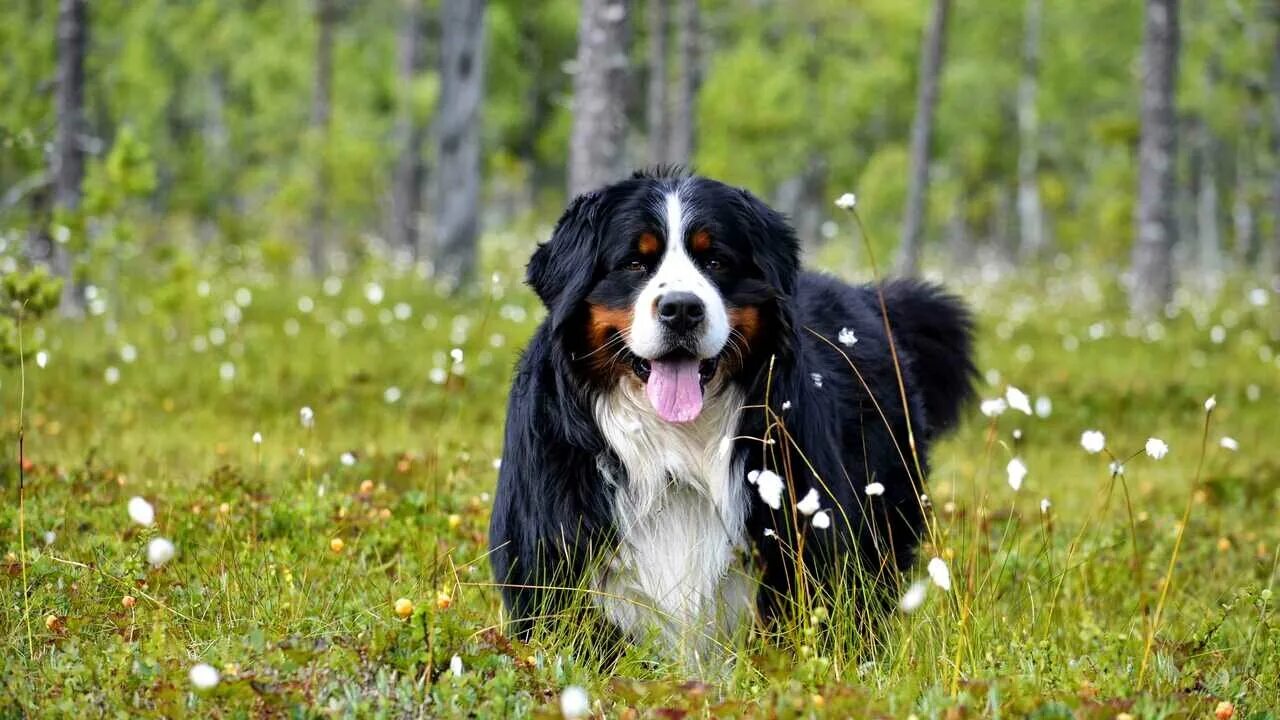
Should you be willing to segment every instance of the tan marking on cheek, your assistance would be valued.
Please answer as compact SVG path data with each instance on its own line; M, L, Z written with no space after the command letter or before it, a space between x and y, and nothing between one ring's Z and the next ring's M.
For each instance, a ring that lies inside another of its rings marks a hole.
M742 336L743 340L749 348L760 331L760 313L758 308L754 306L743 306L729 309L728 313L731 327L738 331Z
M704 231L696 231L689 241L691 251L695 253L699 253L707 251L711 245L711 239L708 233Z
M656 236L651 233L643 233L638 240L637 249L640 254L648 256L657 255L660 249L660 242Z
M629 308L621 309L592 304L589 308L588 335L590 343L590 350L595 351L607 343L615 332L625 335L629 333L633 319L632 312Z

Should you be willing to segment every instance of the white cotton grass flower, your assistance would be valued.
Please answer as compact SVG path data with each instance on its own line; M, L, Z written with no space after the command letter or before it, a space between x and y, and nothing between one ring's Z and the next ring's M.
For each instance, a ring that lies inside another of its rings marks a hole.
M350 467L355 465L357 461L356 457L352 452L348 451L342 453L340 457L340 461L343 466Z
M52 545L56 541L57 537L56 532L52 530L48 530L43 534L42 539L45 545Z
M263 441L263 437L261 432L254 432L251 439L254 445L261 445Z
M1052 412L1052 402L1048 396L1038 396L1035 402L1035 415L1043 419L1051 416Z
M846 346L851 347L857 343L858 339L854 331L847 327L842 327L838 334L837 338L840 343Z
M1166 442L1159 438L1151 437L1146 442L1144 450L1148 456L1155 460L1161 460L1169 453L1169 447Z
M314 426L314 412L310 406L303 406L299 412L299 418L302 426L309 429Z
M824 530L830 528L831 522L830 512L825 509L814 514L811 522L815 528Z
M864 492L869 496L880 496L884 494L885 488L883 484L879 482L873 482L868 484L864 488Z
M47 365L49 356L47 352L43 350L36 352L35 359L36 365L43 370Z
M1113 460L1109 465L1109 470L1112 476L1123 476L1125 473L1125 466L1121 463Z
M1096 454L1102 451L1106 445L1105 435L1101 432L1096 430L1086 430L1081 437L1081 445L1084 450L1091 454Z
M217 670L207 663L199 663L191 668L189 672L189 680L198 690L209 690L216 686L220 680L220 676Z
M1013 457L1009 462L1006 468L1008 485L1015 491L1019 491L1028 473L1027 467L1021 458Z
M923 603L926 598L928 587L928 583L921 580L917 580L911 584L901 598L899 604L899 608L903 613L910 614L919 608Z
M807 516L812 515L820 509L820 498L816 488L810 488L805 497L796 504L796 508L802 515Z
M1008 406L1005 398L995 398L982 401L980 405L980 410L983 415L989 418L994 418L999 416L1007 410Z
M816 388L823 388L823 376L819 373L811 373L810 377L813 384Z
M130 517L134 522L142 526L151 526L154 522L154 508L148 501L141 497L134 496L127 502L127 510Z
M384 401L388 404L395 404L402 398L402 392L400 388L396 386L391 386L386 388L383 394Z
M114 366L108 366L104 372L104 381L109 385L113 385L119 382L120 378L120 372L118 368Z
M236 368L233 362L225 361L220 364L219 371L219 377L224 382L229 382L233 381L236 375Z
M781 405L781 411L785 411L789 410L792 406L792 402L789 400L785 400Z
M1020 411L1029 416L1033 413L1028 395L1019 389L1013 386L1008 386L1006 390L1005 399L1009 408Z
M464 671L464 668L462 660L459 655L456 654L452 656L449 665L451 674L455 677L461 677Z
M1204 409L1206 413L1212 412L1216 407L1217 403L1216 398L1216 394L1208 398L1204 403Z
M935 585L945 591L950 591L951 587L951 576L948 566L942 558L938 557L934 557L927 563L927 570L931 579Z
M776 538L777 534L775 530L771 528L765 528L763 532L764 537L771 538Z
M1219 444L1222 448L1232 452L1235 452L1239 450L1239 443L1234 437L1225 436L1220 439Z
M774 510L780 509L782 492L784 483L781 477L772 471L767 470L751 471L748 475L748 481L757 486L757 490L763 502Z
M570 685L563 689L560 699L560 705L562 716L568 720L574 720L586 717L590 714L590 701L586 692L582 687Z
M147 560L154 568L158 568L170 561L174 557L176 549L172 542L165 538L161 537L156 537L149 542L147 546Z
M1040 510L1042 514L1047 514L1051 507L1051 501L1047 498L1043 498L1040 502Z
M846 192L841 195L835 200L835 204L839 209L846 210L852 210L856 207L857 199L855 194Z

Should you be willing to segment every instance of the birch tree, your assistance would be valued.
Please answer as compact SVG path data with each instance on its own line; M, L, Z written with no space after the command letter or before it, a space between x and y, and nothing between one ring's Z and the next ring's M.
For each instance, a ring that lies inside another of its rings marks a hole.
M627 0L582 0L579 24L578 47L574 70L573 116L569 147L568 190L570 196L579 195L621 178L627 173L624 146L627 124L625 109L629 64L627 44L630 7Z
M944 60L945 38L950 5L950 0L933 0L930 16L924 35L920 60L915 114L911 130L908 189L901 241L896 267L898 274L910 276L918 273L923 239L929 177L930 155L940 80Z

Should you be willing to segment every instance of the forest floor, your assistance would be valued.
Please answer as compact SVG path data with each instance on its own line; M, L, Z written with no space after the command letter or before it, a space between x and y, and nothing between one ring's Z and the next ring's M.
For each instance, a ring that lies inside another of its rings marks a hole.
M414 277L366 268L323 283L283 280L256 270L224 271L205 279L187 270L121 277L116 287L99 290L84 322L49 320L25 328L26 343L44 352L0 373L4 504L0 519L0 716L106 714L557 717L565 687L581 687L592 712L609 717L1088 717L1225 717L1274 718L1280 705L1280 625L1275 598L1280 528L1280 297L1249 282L1230 282L1214 302L1189 292L1175 316L1150 324L1128 322L1115 287L1072 269L1030 280L956 280L950 285L979 308L981 397L1003 397L1009 384L1026 392L1039 414L1010 409L991 419L972 406L961 430L936 449L930 487L937 529L911 579L928 579L923 560L938 555L951 567L951 592L932 586L915 612L891 611L871 634L834 609L816 608L795 634L745 637L730 671L702 676L663 662L645 646L632 647L613 674L602 673L580 653L588 637L548 637L527 646L505 638L485 553L509 375L518 352L543 313L512 265L468 301L442 300ZM148 545L159 536L173 541L175 555L157 568L148 563ZM126 507L133 496L149 501L155 523L138 525ZM213 666L221 681L203 690L190 677L198 662ZM1010 487L1006 467L1016 455L1029 470L1019 491ZM1105 433L1106 452L1087 453L1080 440L1087 429ZM23 506L19 506L18 428L25 429ZM1142 452L1152 436L1171 448L1159 461ZM1123 475L1110 472L1111 454L1123 461Z

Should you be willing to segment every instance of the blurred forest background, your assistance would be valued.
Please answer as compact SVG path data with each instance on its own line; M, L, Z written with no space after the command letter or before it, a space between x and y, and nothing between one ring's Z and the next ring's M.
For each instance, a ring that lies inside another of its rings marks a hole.
M146 256L167 264L264 262L270 272L329 272L378 254L415 262L450 290L474 280L481 250L525 255L568 196L650 163L685 163L710 176L750 188L790 215L807 246L818 250L835 232L831 199L851 189L877 249L908 274L928 263L1014 267L1045 258L1070 258L1134 271L1134 310L1151 313L1170 298L1176 276L1211 290L1226 270L1280 270L1280 2L1269 0L1092 0L1086 4L1046 0L748 0L363 0L0 0L0 271L45 264L64 277L63 309L78 312L87 286L108 282L122 264ZM519 229L519 248L485 245L486 231Z

